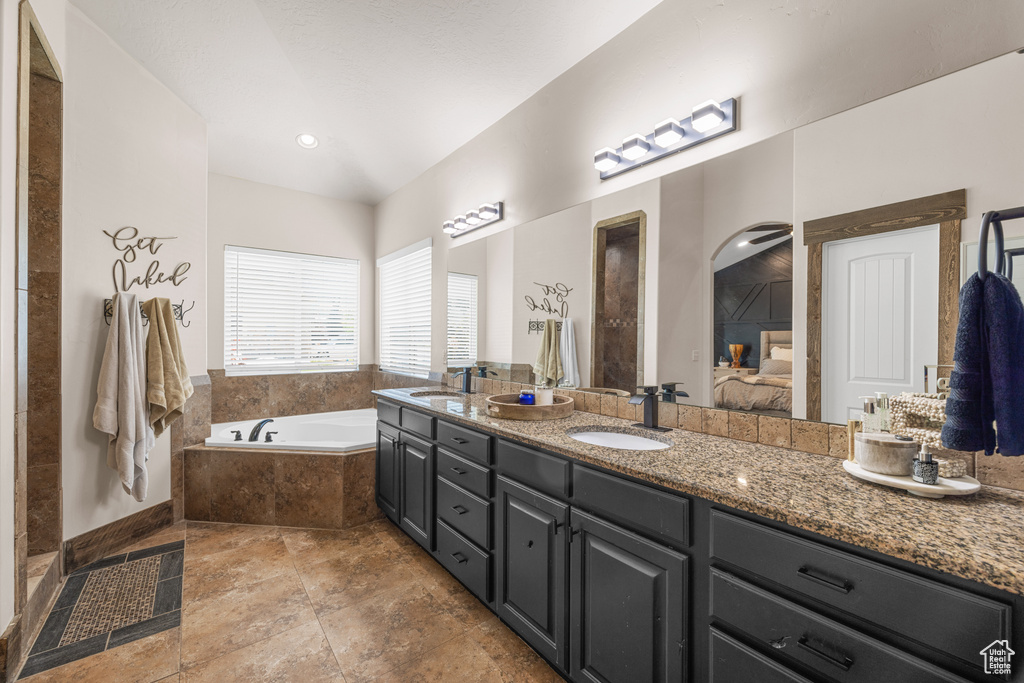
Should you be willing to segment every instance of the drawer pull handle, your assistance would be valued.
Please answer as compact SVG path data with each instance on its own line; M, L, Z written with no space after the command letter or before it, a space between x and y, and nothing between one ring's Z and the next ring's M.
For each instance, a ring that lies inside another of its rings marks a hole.
M450 467L450 470L454 472L458 475L464 475L466 472L466 470L458 468L459 467Z
M848 657L844 656L840 659L835 658L828 654L822 652L810 645L806 636L801 636L797 641L797 645L801 648L821 659L844 671L849 671L854 661Z
M461 505L456 505L451 508L451 509L460 515L464 514L469 511L468 510L468 509Z
M468 558L463 555L463 554L459 552L455 552L450 555L456 560L458 564L460 564L468 562Z
M835 583L813 575L807 567L801 567L798 571L798 576L813 582L817 584L845 594L851 593L852 587L848 582L844 581L840 583Z
M451 437L451 441L452 441L460 445L468 443L468 440L463 438L457 437Z

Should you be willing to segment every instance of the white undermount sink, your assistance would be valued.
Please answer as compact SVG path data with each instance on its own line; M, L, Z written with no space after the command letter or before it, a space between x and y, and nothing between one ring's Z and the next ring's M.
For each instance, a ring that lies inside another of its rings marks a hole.
M630 433L607 431L581 431L567 434L573 439L581 442L603 447L624 450L660 450L669 448L672 444Z

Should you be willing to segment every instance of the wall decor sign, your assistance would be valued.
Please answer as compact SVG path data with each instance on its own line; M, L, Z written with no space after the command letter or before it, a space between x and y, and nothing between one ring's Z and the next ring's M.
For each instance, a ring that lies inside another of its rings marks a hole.
M528 295L524 297L527 307L532 311L538 311L564 318L568 317L569 309L567 297L573 289L562 283L548 284L534 282L534 284L541 288L541 301L537 302L533 296ZM553 305L551 301L552 296L555 300Z
M175 237L140 236L138 228L126 226L112 233L104 230L104 234L111 239L113 246L121 255L115 261L112 268L112 276L115 292L128 292L134 285L140 285L147 289L151 286L167 282L178 287L187 279L185 275L191 267L191 262L181 262L168 274L161 270L160 260L156 259L151 260L142 275L138 275L129 279L128 266L137 262L140 254L145 258L145 252L154 257L166 241L176 239Z

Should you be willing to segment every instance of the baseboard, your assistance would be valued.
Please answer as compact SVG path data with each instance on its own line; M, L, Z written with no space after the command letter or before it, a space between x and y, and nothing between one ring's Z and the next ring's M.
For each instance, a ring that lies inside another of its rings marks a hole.
M64 571L65 575L106 556L113 551L134 543L160 529L171 526L174 522L173 501L168 500L75 537L64 542Z
M21 614L15 616L11 623L0 637L0 683L6 683L13 680L20 666L21 636Z

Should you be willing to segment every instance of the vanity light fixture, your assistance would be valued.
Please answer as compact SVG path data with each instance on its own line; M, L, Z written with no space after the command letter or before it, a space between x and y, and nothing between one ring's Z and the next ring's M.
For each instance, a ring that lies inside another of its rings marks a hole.
M303 133L296 136L296 141L299 146L308 149L312 149L318 146L319 143L317 138L313 135L308 133Z
M710 100L699 105L693 109L691 119L693 128L698 132L704 133L713 129L720 125L725 119L725 114L720 106L712 100Z
M622 156L632 161L639 159L646 155L651 148L643 135L635 134L623 140L622 151Z
M453 219L444 222L442 226L443 232L453 238L503 219L504 217L503 202L483 203L478 209L470 210L464 215L460 215Z
M602 148L595 153L594 165L602 180L607 179L691 147L734 131L738 128L738 103L734 97L719 103L712 101L705 102L693 108L691 117L680 120L669 118L656 125L653 133L646 135L636 134L626 138L618 149Z

